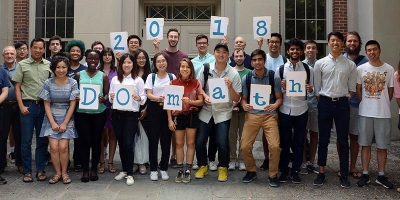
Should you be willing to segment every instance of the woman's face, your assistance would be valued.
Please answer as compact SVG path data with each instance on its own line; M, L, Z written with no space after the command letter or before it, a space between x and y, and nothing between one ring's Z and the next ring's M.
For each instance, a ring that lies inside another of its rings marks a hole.
M125 76L129 75L131 72L133 68L133 62L128 56L124 61L122 65L122 69Z
M191 73L191 70L188 63L185 61L181 61L180 66L180 73L182 76L182 78L186 79L190 77Z
M138 66L140 67L144 67L147 61L145 56L143 52L139 53L136 59L137 61Z
M98 54L94 52L90 52L86 58L86 61L88 65L88 68L92 69L96 69L99 63L99 56Z
M156 60L156 66L159 72L160 71L166 71L168 64L165 57L162 55L161 55L157 57Z
M67 76L68 68L67 64L63 61L62 61L58 63L57 64L55 71L55 76L58 77L63 77Z
M103 56L103 58L102 58L104 63L108 63L107 64L111 63L112 59L112 56L110 52L106 52Z
M70 50L70 59L73 61L79 61L81 57L81 49L77 46L73 46Z

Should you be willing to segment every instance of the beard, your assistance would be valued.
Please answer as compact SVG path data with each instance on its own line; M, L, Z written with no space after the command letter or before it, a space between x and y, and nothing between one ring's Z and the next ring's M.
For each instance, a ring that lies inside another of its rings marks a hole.
M345 50L348 55L359 55L359 54L361 50L361 46L358 47L354 49L350 49L350 48L346 46Z
M174 44L176 45L172 45L172 43L170 42L168 42L170 47L176 47L178 43L178 41Z
M242 66L244 63L244 61L240 61L242 62L236 62L237 67L238 66Z

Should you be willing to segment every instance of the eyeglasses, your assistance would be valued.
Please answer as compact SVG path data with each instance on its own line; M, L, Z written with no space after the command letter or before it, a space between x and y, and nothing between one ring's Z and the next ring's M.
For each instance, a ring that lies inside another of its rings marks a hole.
M137 57L137 60L140 60L145 61L147 59L144 57Z
M17 48L17 50L22 51L27 51L29 49L25 48Z
M267 42L270 44L277 44L275 45L280 44L280 41L271 41L271 40Z
M157 60L156 62L157 64L166 63L166 60L164 59L162 60Z
M200 45L207 45L209 43L205 42L198 42L195 44Z

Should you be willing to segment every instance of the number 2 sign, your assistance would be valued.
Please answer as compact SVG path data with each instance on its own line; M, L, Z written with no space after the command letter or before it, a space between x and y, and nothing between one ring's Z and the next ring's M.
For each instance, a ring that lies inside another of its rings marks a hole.
M271 27L271 16L264 16L260 17L253 17L253 31L254 39L261 37L265 39L269 39L271 36L271 31L270 33Z
M128 33L126 32L111 32L110 35L111 46L114 52L115 53L119 52L126 53L127 51L127 43Z

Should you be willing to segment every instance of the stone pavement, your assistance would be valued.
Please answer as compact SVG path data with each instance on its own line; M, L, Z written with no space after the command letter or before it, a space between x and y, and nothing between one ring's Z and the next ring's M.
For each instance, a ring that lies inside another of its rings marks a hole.
M326 175L326 183L321 187L314 186L313 181L317 174L300 175L302 182L301 184L294 184L290 182L282 184L281 187L273 188L268 185L267 176L267 172L263 171L258 171L258 179L246 185L240 181L246 172L238 171L228 172L229 176L227 182L217 182L217 172L211 172L204 179L198 180L193 178L191 182L187 184L174 182L177 170L169 169L170 180L166 181L150 181L149 174L144 175L134 174L135 184L132 186L126 186L125 180L115 181L114 178L119 171L114 174L107 172L99 175L99 180L95 182L83 183L80 180L81 173L73 172L69 172L73 182L67 186L60 182L54 185L50 185L47 181L43 182L34 181L33 183L26 183L22 182L22 175L18 173L16 167L9 165L1 175L9 181L4 185L0 185L0 199L80 199L84 200L95 199L101 200L112 199L132 199L136 200L149 199L158 199L162 200L167 199L184 199L193 200L197 199L201 200L206 199L224 200L231 199L399 199L400 195L394 190L386 189L374 182L377 174L376 153L372 153L372 163L370 172L371 180L371 184L364 188L360 188L356 186L357 179L349 177L352 187L349 189L344 189L340 187L338 177L335 175L339 168L338 158L336 150L335 139L333 136L329 148L328 163ZM398 187L400 183L400 141L392 142L392 146L388 153L387 174L391 181ZM262 145L260 141L256 141L254 151L254 155L257 160L257 167L261 164L263 158L262 149ZM117 170L121 169L121 165L118 150L114 160L115 166ZM53 167L50 165L46 167L47 175L51 177L54 172ZM360 170L361 168L360 159L359 157L357 165Z

